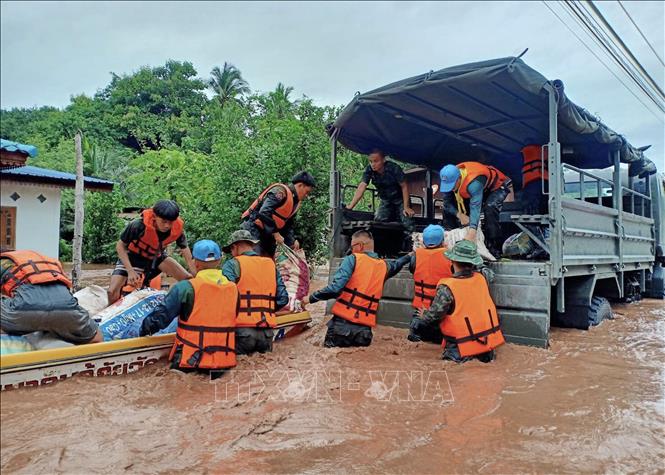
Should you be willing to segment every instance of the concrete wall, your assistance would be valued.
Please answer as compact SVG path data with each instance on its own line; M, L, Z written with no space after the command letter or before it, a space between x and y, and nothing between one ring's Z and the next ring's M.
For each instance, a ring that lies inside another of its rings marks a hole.
M2 207L16 207L16 248L33 250L51 257L59 257L59 238L60 216L61 192L60 188L47 185L21 183L9 181L3 181L0 185L0 203ZM16 200L10 197L15 193L21 197ZM42 203L38 197L41 195L46 198Z

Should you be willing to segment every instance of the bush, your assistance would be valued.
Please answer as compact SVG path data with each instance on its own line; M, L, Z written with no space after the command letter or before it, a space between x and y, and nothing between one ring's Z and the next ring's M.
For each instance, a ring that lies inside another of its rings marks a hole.
M59 239L59 260L62 262L72 262L73 251L72 244L63 239Z
M124 200L119 190L108 193L98 192L86 194L83 247L83 258L84 262L101 263L113 263L117 257L115 246L124 225L123 220L117 216L122 209Z

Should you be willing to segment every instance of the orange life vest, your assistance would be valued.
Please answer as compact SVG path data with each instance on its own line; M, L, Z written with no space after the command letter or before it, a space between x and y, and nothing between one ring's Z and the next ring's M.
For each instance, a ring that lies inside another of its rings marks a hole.
M356 261L354 272L332 307L332 311L334 315L354 323L372 327L376 326L376 317L380 300L382 296L384 284L388 270L386 261L372 257L364 253L354 253Z
M184 221L179 217L174 221L169 234L163 241L160 241L154 223L155 213L151 208L145 210L141 213L143 222L145 226L145 232L140 238L129 243L128 250L133 253L151 259L161 254L164 249L171 243L176 241L184 231Z
M189 280L194 290L194 304L190 315L187 321L179 319L174 342L169 359L172 360L178 347L182 352L179 367L184 368L217 369L227 368L236 366L235 340L235 325L238 297L238 293L235 283L219 283L195 277Z
M437 284L442 278L451 277L453 273L451 269L452 264L450 260L444 255L445 247L437 248L418 248L415 252L416 264L414 274L414 298L411 305L415 308L421 308L428 309L435 297Z
M3 294L12 297L17 287L25 283L34 285L60 282L69 288L73 287L71 281L64 272L61 263L56 259L47 257L39 253L27 250L21 251L11 251L0 254L1 258L10 260L14 264L2 275L1 286L1 290Z
M488 286L484 278L480 273L475 272L470 278L444 278L439 281L439 285L445 284L452 292L454 299L454 311L440 322L440 328L443 335L443 347L449 342L458 344L461 357L472 356L487 352L505 343L495 305L490 295Z
M251 255L241 255L234 258L238 261L240 268L240 277L237 283L240 300L237 321L237 327L253 327L276 328L276 304L277 284L275 263L271 258Z
M521 151L523 155L522 180L522 188L526 188L527 185L535 181L548 180L549 176L547 166L547 158L543 161L541 158L541 146L537 145L526 145ZM545 147L544 153L547 154L547 147Z
M467 173L460 184L458 192L461 197L465 199L469 199L468 186L472 181L480 176L483 176L487 178L484 188L485 191L490 192L497 190L510 178L494 167L475 162L464 162L457 165L458 168L462 169L466 169Z
M260 208L267 194L276 187L280 187L284 189L286 193L286 201L274 211L272 217L278 231L284 227L287 221L293 217L297 213L300 203L298 203L298 206L294 206L294 198L293 193L288 185L278 183L274 183L265 189L259 196L242 215L242 218L247 218L254 210L258 211ZM257 218L254 222L259 228L263 228L263 222Z

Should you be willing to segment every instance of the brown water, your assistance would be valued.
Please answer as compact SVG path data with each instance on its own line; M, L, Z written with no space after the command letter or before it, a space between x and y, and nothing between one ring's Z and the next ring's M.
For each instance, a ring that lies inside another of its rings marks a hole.
M89 264L87 263L82 265L81 281L83 286L94 285L98 285L107 288L109 284L112 271L114 266L106 264ZM72 269L72 263L63 263L63 267L66 272L70 273Z
M1 407L1 467L3 473L178 472L213 473L329 473L366 472L413 473L616 472L662 473L665 465L664 429L665 307L662 301L646 300L636 304L614 306L617 318L589 331L553 329L551 350L509 345L499 348L497 361L487 365L477 362L460 365L439 361L437 346L406 341L406 330L378 327L372 347L360 349L325 349L321 345L325 329L321 303L310 307L315 315L315 326L304 334L278 343L273 354L239 358L238 370L212 383L206 377L170 372L163 363L131 375L102 378L75 378L50 387L2 393Z

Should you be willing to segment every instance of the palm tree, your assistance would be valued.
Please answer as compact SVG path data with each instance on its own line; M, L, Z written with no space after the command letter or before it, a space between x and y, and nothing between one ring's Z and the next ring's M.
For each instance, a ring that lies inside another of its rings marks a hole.
M242 77L241 72L232 64L225 62L221 71L217 66L212 69L211 73L211 77L208 81L208 85L216 95L222 107L229 101L241 102L241 96L250 92L248 84Z
M298 104L299 101L292 102L289 97L294 88L290 86L286 87L283 83L279 82L274 91L268 94L268 99L275 113L280 117L284 117L288 112L292 111L294 106Z
M283 102L290 103L289 96L293 91L294 88L290 86L286 87L283 83L279 82L275 90L272 94L273 100L276 102Z

